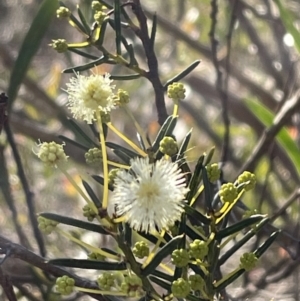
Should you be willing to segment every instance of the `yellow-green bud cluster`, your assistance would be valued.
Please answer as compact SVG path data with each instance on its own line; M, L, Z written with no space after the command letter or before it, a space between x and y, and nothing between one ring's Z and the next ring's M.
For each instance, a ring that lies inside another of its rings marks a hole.
M109 171L108 180L108 181L110 185L114 185L114 182L118 172L120 169L116 168L117 169L112 169Z
M65 39L58 39L56 40L52 40L52 44L50 44L51 47L59 53L62 53L67 51L68 49L68 44Z
M217 163L213 163L206 166L207 175L210 182L214 182L218 180L220 177L221 171Z
M176 82L168 86L167 94L169 98L170 98L174 101L177 102L184 99L185 97L185 92L186 92L185 88L183 84L178 82Z
M195 291L198 290L202 290L204 288L205 284L205 282L203 278L199 275L197 274L193 274L195 275L190 275L189 277L189 281L191 289Z
M248 191L254 188L256 184L256 176L252 173L248 171L244 171L238 178L237 180L238 184L246 183L244 187L245 191Z
M54 229L58 224L58 222L51 220L45 218L41 216L40 215L37 219L38 223L38 227L41 231L47 235L51 234Z
M92 1L91 6L93 10L98 11L102 11L105 7L98 1Z
M142 282L140 278L137 275L131 274L130 275L124 278L124 280L121 285L121 290L126 293L129 297L135 297L139 296L141 291L142 291Z
M102 290L109 291L115 284L115 275L112 273L109 272L105 272L99 276L97 280L97 282L99 286Z
M116 106L123 106L129 103L130 99L129 94L126 90L120 89L119 88L117 93L114 97L114 101Z
M136 242L133 248L133 254L137 257L141 259L148 256L149 254L149 247L147 243L143 241L138 241L140 242Z
M70 17L71 13L69 9L66 7L62 6L58 8L56 12L57 18L62 19L62 18L66 18Z
M192 257L199 260L203 260L208 253L209 249L207 243L204 241L197 239L190 243L190 250L189 250L191 257Z
M89 254L88 253L88 258L92 260L103 261L105 261L105 256L99 253L93 252Z
M236 199L238 195L238 191L236 187L235 187L233 183L227 183L222 185L220 190L219 192L220 198L222 202L227 202L231 203L232 202Z
M93 221L94 219L97 215L92 209L89 205L90 204L87 204L82 208L83 212L83 216L85 216L86 217L88 221Z
M189 282L182 278L179 278L173 282L171 288L172 294L173 292L174 297L179 298L185 298L189 293L191 289Z
M101 163L102 161L102 153L100 149L98 148L91 148L93 149L89 149L88 152L85 153L85 159L87 164Z
M189 262L189 254L187 250L185 249L177 249L172 252L171 259L172 262L175 266L180 268L183 267L187 266Z
M108 17L108 16L105 12L101 11L97 11L94 15L94 18L97 23L101 26L103 23Z
M45 142L40 144L39 145L39 150L37 154L37 155L41 160L43 162L47 165L56 167L58 163L65 161L67 161L67 157L63 149L63 145L58 144L54 142L50 142L50 143Z
M64 295L68 295L72 293L74 289L75 284L75 280L74 279L69 277L65 275L61 277L58 277L56 280L56 289L60 294Z
M258 259L255 255L255 254L251 252L249 253L245 253L241 256L240 261L240 265L238 266L242 269L246 269L244 270L249 271L254 268L256 268L255 267L257 263Z
M160 145L159 150L164 154L171 156L177 153L178 149L177 142L171 137L165 137L160 141Z

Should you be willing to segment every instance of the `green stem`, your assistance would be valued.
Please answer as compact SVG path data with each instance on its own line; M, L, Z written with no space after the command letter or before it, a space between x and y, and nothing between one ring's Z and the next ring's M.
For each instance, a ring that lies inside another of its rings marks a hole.
M119 261L120 259L120 257L104 251L102 249L98 248L95 247L80 240L74 237L70 234L67 232L66 232L58 227L55 227L55 231L67 238L71 241L87 249L92 252L94 252L100 254L105 257L110 259Z
M139 154L144 157L148 156L147 155L145 152L136 145L122 133L117 129L113 126L111 122L110 122L106 124L108 125L107 126L117 135L133 149Z
M102 154L103 170L104 185L103 186L103 195L102 208L105 209L107 208L108 204L108 179L108 168L107 155L105 141L105 137L102 124L100 111L98 110L96 113L98 127L99 129L99 136L101 147Z

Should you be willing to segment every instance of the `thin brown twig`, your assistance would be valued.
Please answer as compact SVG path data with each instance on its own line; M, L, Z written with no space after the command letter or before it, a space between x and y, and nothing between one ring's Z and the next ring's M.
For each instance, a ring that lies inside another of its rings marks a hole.
M38 227L38 225L36 217L34 201L33 194L30 189L25 173L20 155L13 135L8 122L4 125L5 134L6 132L8 142L12 150L13 155L17 168L18 175L20 179L23 188L28 209L29 216L34 235L39 247L40 254L45 257L46 251L43 238Z
M218 41L215 36L216 26L217 26L218 4L218 0L211 0L211 28L209 34L211 42L212 58L213 65L214 65L217 77L216 82L216 87L221 97L222 115L224 126L224 135L222 148L221 159L221 164L223 164L227 161L228 157L228 153L230 141L230 121L228 113L228 96L223 86L223 75L220 66L218 58ZM228 59L229 61L230 49L230 44L231 38L228 38L229 42L228 43ZM229 63L226 63L227 67L229 66Z
M161 126L168 117L164 97L164 89L159 77L159 71L157 58L154 50L154 46L149 36L147 21L147 19L141 6L140 0L133 0L134 5L132 7L133 11L137 18L140 27L132 27L135 33L140 39L143 45L146 57L149 70L146 74L147 79L151 82L155 93L155 102L157 110L158 118L158 122Z
M0 235L0 248L3 253L10 254L6 256L14 258L18 258L28 263L33 266L38 268L55 277L60 277L66 275L74 279L75 281L75 285L79 287L87 288L92 289L99 289L96 283L85 279L80 277L73 273L69 271L54 265L50 263L42 257L32 252L20 245L12 242L4 237ZM108 301L103 295L99 295L90 293L86 293L90 296L97 300L104 301Z

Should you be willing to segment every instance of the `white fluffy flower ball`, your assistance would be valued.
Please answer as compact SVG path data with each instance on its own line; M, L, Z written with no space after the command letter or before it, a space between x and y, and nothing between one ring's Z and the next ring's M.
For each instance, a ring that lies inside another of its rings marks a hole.
M131 160L131 167L130 171L122 170L118 171L114 184L114 191L109 204L108 212L110 216L124 216L126 220L132 228L139 231L148 232L165 229L174 224L175 221L179 220L184 210L183 203L185 196L189 189L186 187L185 176L179 168L177 164L163 158L154 163L150 163L148 158L136 158Z
M97 110L107 113L111 111L111 109L115 108L113 99L114 95L113 90L115 86L111 84L110 75L109 74L101 75L93 74L87 77L82 75L76 74L76 77L72 77L69 83L66 84L67 86L68 99L69 101L68 105L75 119L81 119L85 121L90 125L96 118L95 114Z

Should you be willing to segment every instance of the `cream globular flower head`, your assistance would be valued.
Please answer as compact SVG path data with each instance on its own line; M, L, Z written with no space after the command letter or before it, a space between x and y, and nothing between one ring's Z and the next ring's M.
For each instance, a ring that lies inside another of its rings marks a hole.
M87 77L77 73L75 77L71 78L70 83L67 83L67 88L66 92L69 94L68 97L69 102L68 105L75 119L81 119L85 121L90 125L96 118L96 112L98 111L106 113L110 112L115 107L114 102L114 95L113 90L115 86L111 84L112 81L109 74L105 74L104 76L96 74L93 74Z
M189 189L186 187L185 176L178 167L177 163L174 163L164 158L153 163L149 163L149 158L136 158L131 160L131 171L119 170L114 181L114 191L111 199L109 203L108 212L110 216L124 216L126 220L132 228L139 231L148 232L165 229L172 225L179 219L184 210L183 203L185 196Z

